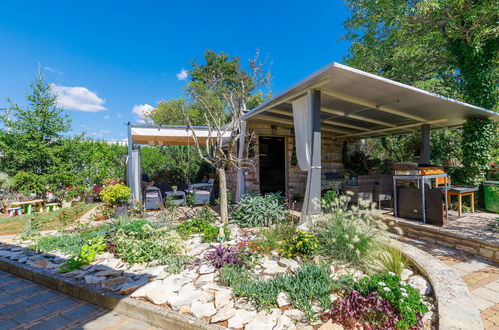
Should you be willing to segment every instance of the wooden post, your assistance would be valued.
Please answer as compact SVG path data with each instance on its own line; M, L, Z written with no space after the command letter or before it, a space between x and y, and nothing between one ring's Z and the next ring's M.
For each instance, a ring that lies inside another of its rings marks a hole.
M424 164L429 164L430 162L430 124L425 124L421 125L421 157L420 162Z

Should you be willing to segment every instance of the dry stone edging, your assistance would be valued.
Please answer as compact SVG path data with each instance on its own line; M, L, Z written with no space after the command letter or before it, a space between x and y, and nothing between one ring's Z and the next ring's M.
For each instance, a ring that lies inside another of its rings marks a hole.
M403 255L413 263L418 269L429 281L433 288L436 301L438 316L438 329L454 330L483 329L483 324L480 316L480 312L473 302L471 294L466 285L455 273L451 268L445 265L429 254L411 245L398 241L394 239L390 239L388 243L393 247L401 251Z
M226 328L212 324L208 324L204 321L149 303L120 295L112 292L107 292L94 286L88 285L71 277L64 277L50 272L42 268L38 268L27 264L22 264L4 257L0 255L0 270L8 272L49 288L70 295L74 297L108 309L120 314L145 322L155 327L166 329L193 330L197 329L210 330L218 330Z

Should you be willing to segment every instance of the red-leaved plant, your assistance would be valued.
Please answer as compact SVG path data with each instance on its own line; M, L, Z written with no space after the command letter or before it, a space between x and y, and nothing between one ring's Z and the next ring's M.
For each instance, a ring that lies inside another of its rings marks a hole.
M358 291L352 290L347 296L339 298L333 303L333 307L321 314L321 320L326 323L330 318L334 322L342 325L348 329L353 329L360 328L376 330L396 329L395 324L402 319L401 314L397 313L390 303L379 298L376 292L370 293L367 297L363 297Z
M246 261L245 263L243 252L237 248L231 247L223 247L221 244L205 253L204 259L206 263L211 265L216 268L220 268L226 265L232 265L247 266Z

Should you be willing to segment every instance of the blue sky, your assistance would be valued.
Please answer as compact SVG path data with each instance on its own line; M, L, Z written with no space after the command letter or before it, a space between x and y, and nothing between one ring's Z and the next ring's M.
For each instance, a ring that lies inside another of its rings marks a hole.
M179 80L178 75L183 69L189 69L192 59L202 59L203 51L211 49L239 56L245 64L257 48L272 61L272 92L277 93L332 61L341 62L350 44L338 40L344 32L342 24L348 15L342 1L336 0L322 1L73 1L2 1L0 5L0 108L7 106L6 97L24 105L24 95L40 63L48 80L61 97L65 110L72 119L72 134L85 132L90 136L103 139L124 139L126 131L124 123L140 121L140 117L133 113L133 109L142 110L156 105L159 100L181 97L185 81Z

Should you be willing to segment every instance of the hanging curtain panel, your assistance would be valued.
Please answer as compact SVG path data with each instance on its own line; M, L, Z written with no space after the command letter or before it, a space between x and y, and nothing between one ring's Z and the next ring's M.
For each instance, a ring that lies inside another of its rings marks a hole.
M311 150L312 146L312 113L309 105L310 93L292 102L295 135L296 155L299 167L304 171L308 171L311 167L311 158L312 154Z

